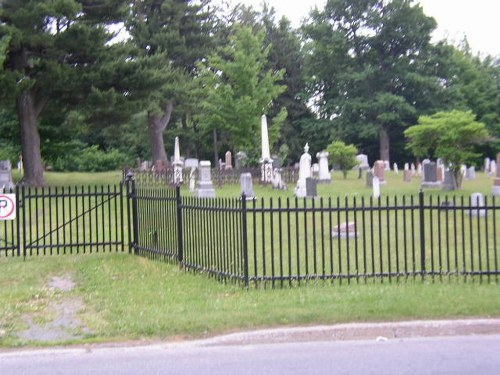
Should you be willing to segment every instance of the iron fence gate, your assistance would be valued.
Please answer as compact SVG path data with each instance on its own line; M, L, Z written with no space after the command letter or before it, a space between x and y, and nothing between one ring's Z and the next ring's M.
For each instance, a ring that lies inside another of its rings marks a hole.
M132 238L128 230L130 219L130 207L125 187L121 184L112 186L62 187L36 188L17 187L8 193L15 194L16 210L16 215L14 219L0 221L0 256L23 256L69 254L118 251L125 251Z

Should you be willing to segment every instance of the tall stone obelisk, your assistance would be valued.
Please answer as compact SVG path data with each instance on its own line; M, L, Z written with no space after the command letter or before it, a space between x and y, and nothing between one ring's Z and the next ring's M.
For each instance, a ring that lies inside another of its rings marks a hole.
M267 119L265 115L262 115L261 120L261 146L262 152L260 161L261 165L261 183L267 184L271 183L272 179L273 171L273 160L271 159L270 152L269 139L268 134Z
M173 169L174 167L173 182L175 185L179 185L183 183L182 169L183 163L180 157L179 141L178 137L175 137L174 152Z

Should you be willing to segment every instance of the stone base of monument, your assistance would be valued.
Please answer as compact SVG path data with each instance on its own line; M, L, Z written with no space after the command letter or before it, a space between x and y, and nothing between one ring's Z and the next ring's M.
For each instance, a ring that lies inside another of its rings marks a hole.
M197 197L202 198L215 198L216 196L215 190L211 182L207 183L200 182L198 186L197 193Z
M441 181L433 181L435 182L429 181L423 181L421 184L421 188L436 188L441 187L442 184Z
M332 231L332 237L335 238L339 237L343 239L348 238L353 238L357 237L357 235L356 226L354 222L350 222L346 223L343 223L339 225L334 226L333 230Z

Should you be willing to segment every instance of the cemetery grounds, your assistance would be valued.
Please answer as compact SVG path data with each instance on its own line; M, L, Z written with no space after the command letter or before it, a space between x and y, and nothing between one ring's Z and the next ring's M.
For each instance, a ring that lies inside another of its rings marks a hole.
M0 257L0 347L43 346L131 341L144 342L208 337L216 334L267 327L300 326L354 322L404 321L408 320L500 317L500 296L498 283L494 279L481 282L474 278L403 279L390 283L377 280L354 280L350 285L313 280L298 287L244 289L241 285L220 282L205 275L186 272L177 266L127 254L89 254L85 255L29 257L25 259ZM365 180L357 180L357 172L350 172L347 181L336 171L331 185L318 185L318 194L324 197L371 196L371 189L365 188ZM114 184L120 182L121 172L95 174L47 174L47 182L52 185ZM404 183L402 176L389 171L386 176L388 184L382 188L382 195L418 194L420 179L414 179L412 183ZM493 179L478 172L475 181L464 181L462 190L453 194L469 197L475 191L489 195ZM269 187L254 186L257 197L292 197L294 187L290 185L288 191L274 191ZM239 195L239 186L229 186L216 189L218 196L235 197ZM435 189L427 189L424 193L445 196L451 194Z

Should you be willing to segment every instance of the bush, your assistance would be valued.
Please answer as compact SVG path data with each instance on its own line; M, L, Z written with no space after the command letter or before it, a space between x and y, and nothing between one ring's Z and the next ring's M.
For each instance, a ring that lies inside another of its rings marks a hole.
M129 156L122 152L116 149L106 152L99 149L97 145L87 147L68 154L63 157L58 157L53 163L54 170L59 171L71 171L100 172L120 169L125 165L133 162Z

